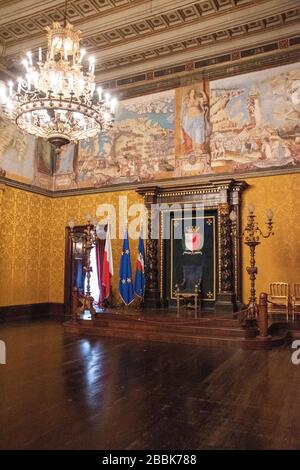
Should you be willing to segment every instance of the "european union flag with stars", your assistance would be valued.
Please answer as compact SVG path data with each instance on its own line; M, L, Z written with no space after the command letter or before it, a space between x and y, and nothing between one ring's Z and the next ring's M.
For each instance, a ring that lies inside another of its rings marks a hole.
M122 299L125 305L129 305L134 299L134 289L132 279L132 273L131 264L129 242L128 235L128 231L126 228L123 244L122 252L120 262L119 288L119 292Z

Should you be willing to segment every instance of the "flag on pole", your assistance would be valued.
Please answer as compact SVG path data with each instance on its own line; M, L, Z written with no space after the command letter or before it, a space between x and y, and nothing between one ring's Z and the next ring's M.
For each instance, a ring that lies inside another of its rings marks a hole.
M129 305L134 299L134 290L132 278L132 274L130 254L128 234L128 230L126 228L123 244L122 252L120 262L119 288L119 292L122 299L125 305Z
M138 248L138 253L136 265L136 271L134 288L136 295L142 298L144 297L145 287L145 258L144 241L142 237L142 229L139 237Z
M109 224L107 224L107 228L105 244L104 253L102 273L103 298L106 299L109 297L110 293L111 278L114 274L113 269L113 261L111 244Z

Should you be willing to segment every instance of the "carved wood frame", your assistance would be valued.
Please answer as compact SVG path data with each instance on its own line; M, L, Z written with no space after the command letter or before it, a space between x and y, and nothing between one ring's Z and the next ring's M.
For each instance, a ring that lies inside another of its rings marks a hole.
M142 195L148 212L148 238L146 244L146 280L145 307L156 308L162 306L162 298L163 294L162 287L163 260L161 228L161 213L160 217L160 240L151 238L151 205L165 203L203 203L205 209L217 209L218 219L218 289L215 309L222 311L235 311L242 305L242 296L241 267L242 263L241 254L241 244L238 238L241 232L241 195L248 185L245 181L230 179L213 179L208 182L192 184L184 183L180 185L164 187L156 186L141 187L137 189L138 194ZM237 238L232 239L229 213L233 208L237 213Z

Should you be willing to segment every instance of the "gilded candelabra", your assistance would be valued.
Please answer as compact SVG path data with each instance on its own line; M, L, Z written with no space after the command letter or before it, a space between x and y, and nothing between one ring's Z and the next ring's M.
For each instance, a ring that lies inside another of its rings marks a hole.
M250 295L246 313L246 320L255 321L258 314L258 308L255 283L258 270L256 265L255 254L256 247L260 244L263 238L268 238L272 235L274 235L273 228L273 213L270 208L267 212L267 221L265 224L267 227L267 232L265 233L261 230L256 219L254 204L250 204L248 207L247 223L240 237L243 240L244 244L248 246L250 251L250 266L246 267L246 269L250 279ZM232 225L232 232L235 237L237 237L236 223L237 217L236 212L233 210L230 214L230 218Z
M85 264L83 269L86 273L87 282L82 304L79 311L78 316L88 311L90 314L93 320L96 314L94 306L93 307L94 299L91 294L90 285L91 275L92 271L91 260L91 251L97 242L97 221L93 220L91 216L87 215L86 217L87 225L82 233L77 233L74 231L75 223L73 220L69 221L70 235L72 242L75 243L81 241L83 244L83 248L85 255Z

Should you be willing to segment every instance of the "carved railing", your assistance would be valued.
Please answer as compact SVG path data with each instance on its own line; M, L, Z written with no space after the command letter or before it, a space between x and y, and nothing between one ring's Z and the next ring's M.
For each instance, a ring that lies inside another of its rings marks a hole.
M258 319L258 323L260 335L261 338L267 338L268 336L268 297L267 293L261 293L259 297L259 302Z
M253 319L249 320L248 309L249 311L249 306L246 307L238 312L237 311L236 317L239 321L242 327L246 329L251 329L255 330L258 326L259 336L261 339L265 339L269 338L268 331L268 295L265 293L261 293L259 297L258 312L257 319Z

